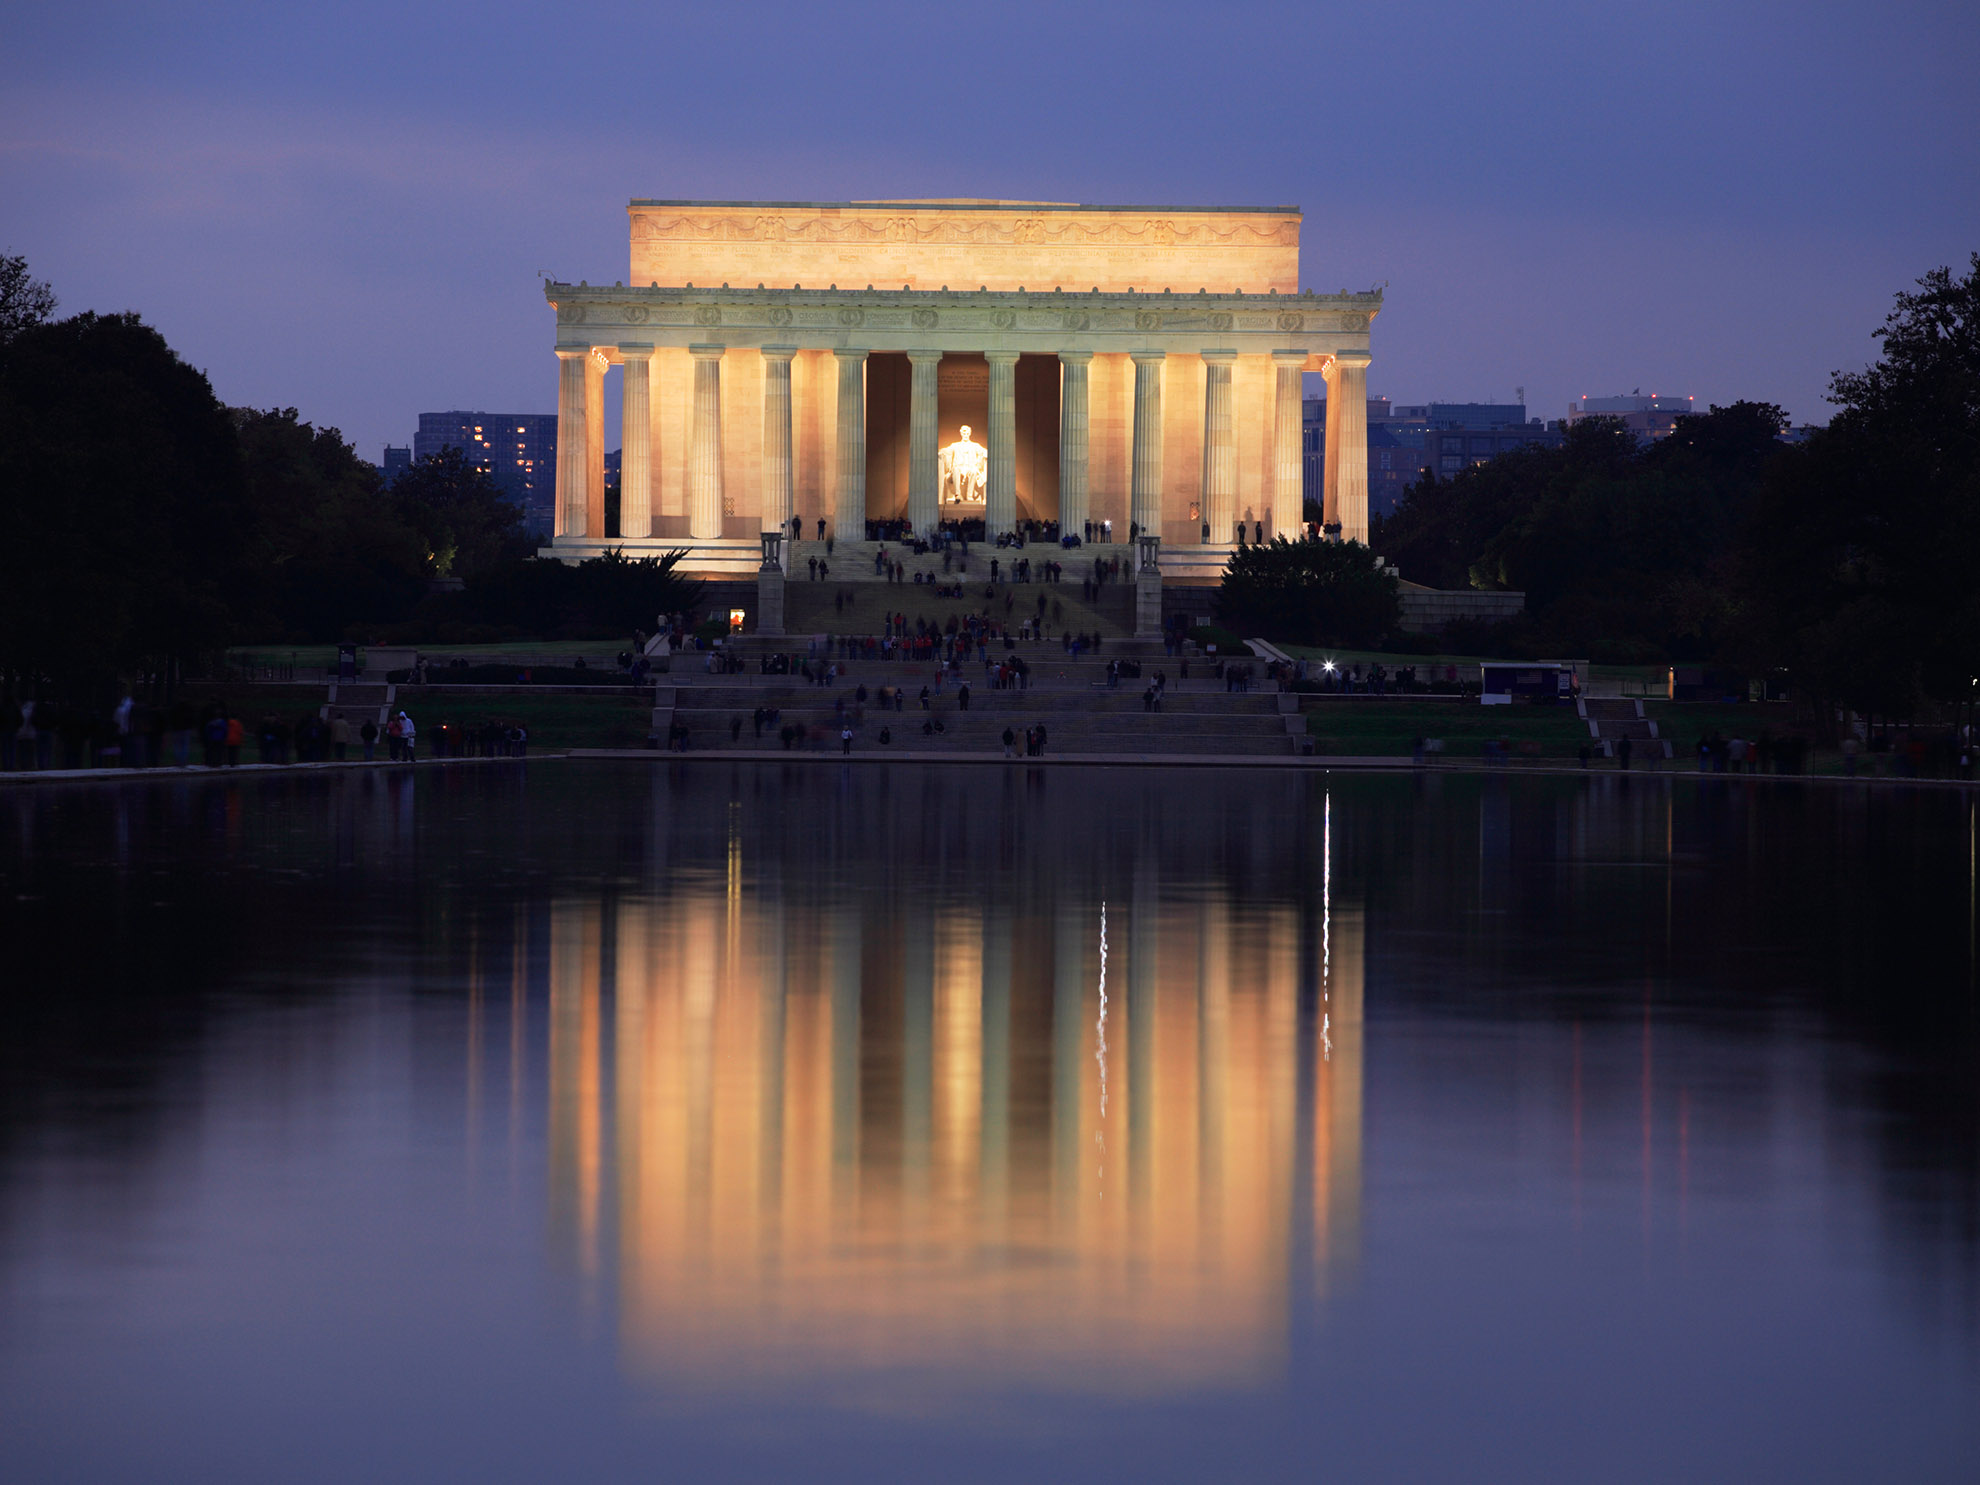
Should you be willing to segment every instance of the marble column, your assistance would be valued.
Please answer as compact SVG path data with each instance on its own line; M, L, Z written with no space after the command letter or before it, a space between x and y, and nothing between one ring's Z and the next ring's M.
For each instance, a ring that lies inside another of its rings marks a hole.
M908 513L911 529L918 535L932 534L939 521L939 476L938 369L942 354L938 351L909 351L911 370L909 500Z
M838 373L837 402L837 473L832 533L840 540L854 541L865 540L866 505L865 500L867 423L865 401L864 368L868 350L835 348Z
M1092 351L1063 351L1058 354L1062 367L1059 473L1060 530L1062 536L1080 534L1090 515L1089 480L1089 376Z
M1340 517L1337 483L1340 465L1339 452L1339 420L1340 403L1336 383L1336 363L1331 358L1323 369L1323 376L1328 390L1323 437L1322 491L1322 529L1338 529Z
M761 513L759 529L790 538L790 521L794 511L794 482L792 404L792 363L796 347L767 345L762 351L764 374ZM780 555L780 565L787 570L788 554Z
M694 371L688 486L690 536L697 541L716 540L723 536L723 466L720 371L724 347L717 345L695 345L690 347Z
M1328 396L1327 423L1327 511L1340 523L1342 540L1367 544L1369 536L1367 470L1366 371L1371 359L1366 351L1337 352L1327 370Z
M1308 354L1305 350L1282 350L1273 352L1275 383L1272 477L1267 535L1300 530L1304 521L1303 456L1303 373Z
M1233 539L1236 502L1236 457L1232 411L1232 369L1236 359L1236 351L1223 349L1202 351L1206 374L1202 452L1202 511L1214 543L1226 543Z
M589 347L559 347L556 353L559 361L558 451L556 477L554 537L583 537L586 533L588 463L586 459L586 364L590 354Z
M1015 411L1015 367L1019 354L1014 351L986 351L989 369L986 512L986 539L1015 530L1016 518L1015 468L1016 462Z
M1160 351L1135 351L1130 354L1135 367L1130 508L1132 530L1145 534L1160 535L1162 526L1163 434L1162 394L1165 354Z
M652 533L652 466L650 376L653 347L645 344L621 345L619 349L622 364L623 388L620 538L634 539L648 538Z
M605 535L604 502L604 399L603 377L608 364L602 351L594 347L585 361L585 454L586 476L585 530L592 538L603 539Z

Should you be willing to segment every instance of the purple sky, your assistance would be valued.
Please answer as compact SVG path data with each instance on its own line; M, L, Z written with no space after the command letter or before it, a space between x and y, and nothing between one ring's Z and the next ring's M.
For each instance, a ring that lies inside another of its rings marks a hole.
M1828 373L1864 362L1893 292L1980 245L1980 26L1971 3L1374 5L522 5L425 6L397 3L10 6L0 61L0 248L25 253L70 311L137 309L233 403L296 406L311 420L341 427L367 458L409 437L422 409L554 410L553 329L536 273L608 283L626 275L626 201L633 196L810 199L944 195L1305 207L1303 284L1324 291L1388 281L1369 388L1399 400L1506 400L1523 384L1536 415L1558 416L1574 395L1648 391L1781 402L1798 421L1823 421Z

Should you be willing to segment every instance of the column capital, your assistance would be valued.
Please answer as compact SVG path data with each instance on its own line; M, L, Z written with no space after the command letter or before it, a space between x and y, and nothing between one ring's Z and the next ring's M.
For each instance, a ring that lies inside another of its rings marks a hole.
M1084 365L1091 363L1094 353L1090 350L1060 350L1057 354L1061 362L1065 364Z
M1166 360L1166 352L1158 349L1142 349L1129 352L1132 361L1137 365L1148 364L1158 364Z
M767 345L760 348L760 353L766 360L789 361L794 357L799 347L787 345Z
M1019 358L1021 352L1005 349L995 349L983 351L987 361L994 364L1001 363L1014 364Z
M834 356L842 360L851 360L864 361L869 355L869 350L865 348L856 348L836 347L833 351Z
M1372 354L1364 350L1344 350L1333 353L1331 367L1342 369L1366 369L1372 362Z
M1200 352L1201 357L1207 364L1228 366L1233 364L1237 357L1238 353L1235 349L1223 348L1205 349Z
M1310 351L1303 349L1277 349L1271 353L1273 361L1281 365L1294 365L1303 366L1310 357Z
M560 344L555 347L555 355L562 360L581 360L590 354L592 347L588 344Z
M912 365L918 365L938 363L943 358L944 352L937 350L918 349L905 352Z
M651 343L620 343L617 349L622 361L633 360L648 360L653 356L655 348Z
M688 347L691 357L698 361L710 361L719 360L724 354L726 347L721 345L701 344L693 344Z

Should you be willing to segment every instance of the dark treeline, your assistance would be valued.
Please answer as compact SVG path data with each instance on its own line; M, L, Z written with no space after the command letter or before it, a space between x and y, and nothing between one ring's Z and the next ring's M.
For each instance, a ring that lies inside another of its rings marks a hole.
M390 485L332 428L314 428L291 409L260 411L223 407L204 378L134 314L84 314L53 321L54 296L12 256L0 259L0 671L22 688L99 690L117 680L182 672L235 643L398 639L450 641L626 637L660 613L691 609L695 586L673 574L673 559L630 561L614 556L574 567L537 560L516 504L456 450L423 461Z
M1563 448L1519 450L1445 480L1425 477L1372 532L1373 544L1408 580L1434 587L1524 590L1527 610L1517 621L1448 633L1446 646L1520 657L1569 654L1608 662L1707 662L1755 674L1781 670L1802 695L1885 715L1907 715L1922 700L1971 701L1980 669L1980 253L1962 278L1940 268L1901 295L1881 331L1882 357L1869 370L1832 379L1833 422L1798 446L1780 442L1781 410L1745 402L1682 421L1668 438L1642 449L1618 425L1593 419L1574 428Z

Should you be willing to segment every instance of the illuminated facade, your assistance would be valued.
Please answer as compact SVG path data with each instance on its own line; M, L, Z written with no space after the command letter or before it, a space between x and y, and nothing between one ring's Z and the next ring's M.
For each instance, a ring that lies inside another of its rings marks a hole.
M556 318L560 425L554 554L572 561L605 550L603 419L607 369L619 367L625 436L620 531L610 541L633 552L686 546L698 571L756 571L761 533L830 530L841 540L863 539L869 521L905 521L924 532L940 521L938 453L971 424L989 450L982 519L993 536L1028 521L1162 537L1163 567L1180 576L1221 571L1240 518L1290 532L1301 522L1301 376L1317 370L1343 391L1324 498L1326 519L1354 539L1367 539L1364 406L1370 325L1382 306L1380 293L1321 295L1299 290L1299 209L1116 208L998 201L762 203L632 201L630 286L545 283Z

